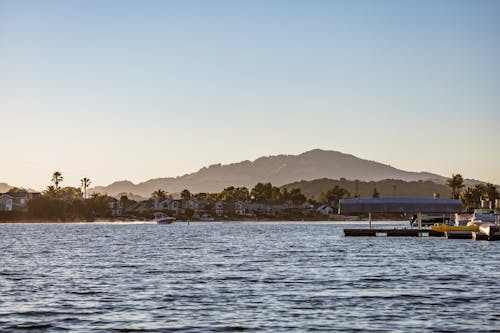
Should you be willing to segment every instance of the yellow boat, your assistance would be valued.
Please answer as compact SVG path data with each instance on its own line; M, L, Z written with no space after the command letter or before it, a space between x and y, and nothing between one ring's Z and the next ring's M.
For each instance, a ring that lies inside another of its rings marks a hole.
M431 226L431 230L439 232L452 231L472 231L476 232L480 230L478 225L458 226L454 226L443 224L439 224L441 225L435 225Z

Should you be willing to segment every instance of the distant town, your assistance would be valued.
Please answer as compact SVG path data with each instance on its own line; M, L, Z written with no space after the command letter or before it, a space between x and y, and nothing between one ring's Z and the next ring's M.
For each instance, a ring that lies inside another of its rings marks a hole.
M333 186L316 197L305 195L299 187L282 186L278 187L271 184L259 182L252 188L230 186L217 193L191 193L187 188L179 193L171 194L165 189L160 188L151 193L149 198L137 200L125 194L114 196L98 193L88 193L91 180L85 177L81 179L81 187L62 186L64 178L61 172L56 171L52 175L51 184L42 192L34 192L12 186L6 193L0 193L0 222L17 221L58 221L139 220L151 220L154 213L161 212L179 220L194 221L206 221L229 220L236 221L253 220L340 220L362 218L362 216L346 217L337 214L339 199L360 197L356 189L354 193L339 185ZM463 200L465 210L472 210L480 206L481 200L486 199L494 204L500 197L497 188L492 184L478 184L471 186L464 185L464 178L459 174L453 174L444 184L450 189L450 197ZM381 197L379 190L374 186L370 197ZM344 179L335 183L358 184ZM440 193L432 193L429 197L440 197ZM394 195L398 189L393 185ZM391 218L401 219L400 215Z

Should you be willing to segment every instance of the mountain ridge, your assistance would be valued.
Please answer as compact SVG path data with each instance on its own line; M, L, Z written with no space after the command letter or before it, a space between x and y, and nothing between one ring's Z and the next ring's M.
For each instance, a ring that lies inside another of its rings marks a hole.
M148 197L155 190L161 188L171 193L175 193L187 189L193 192L217 192L228 186L245 186L251 188L258 182L270 182L277 186L281 186L300 181L309 181L322 178L337 179L343 178L352 180L369 181L378 181L386 179L398 179L406 181L431 181L441 183L447 179L440 175L424 171L416 172L398 169L390 165L370 160L362 159L353 155L331 150L314 149L297 155L287 155L283 154L260 157L252 161L248 160L226 164L214 164L202 167L196 172L175 177L156 178L135 184L127 180L118 181L106 186L96 186L91 191L113 195L125 192Z

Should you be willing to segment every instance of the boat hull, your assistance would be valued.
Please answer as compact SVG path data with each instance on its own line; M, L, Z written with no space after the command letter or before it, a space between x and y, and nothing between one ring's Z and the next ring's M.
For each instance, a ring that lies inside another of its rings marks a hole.
M475 225L465 226L456 226L446 225L440 224L442 225L435 225L431 226L431 230L439 232L454 231L468 231L475 232L479 231L479 227Z
M174 220L170 220L166 221L157 221L157 224L170 224L174 222Z

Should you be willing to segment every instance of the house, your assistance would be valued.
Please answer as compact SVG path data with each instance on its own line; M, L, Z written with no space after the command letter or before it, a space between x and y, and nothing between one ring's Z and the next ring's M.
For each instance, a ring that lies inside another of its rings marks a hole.
M242 216L247 214L246 204L240 201L235 201L233 204L233 206L234 214Z
M109 207L111 211L112 216L122 215L124 211L124 206L122 201L115 198L111 198L113 199L109 202Z
M149 212L154 209L154 203L150 200L143 200L145 201L138 202L130 206L125 210L126 212L135 213L139 213L143 214L147 212Z
M179 213L183 213L183 209L182 202L181 200L175 200L172 198L167 198L161 201L159 199L155 199L153 203L153 206L154 210L168 210L172 212L173 214L178 215Z
M272 212L272 208L268 205L263 203L259 203L255 202L257 203L252 203L248 204L247 208L247 212L253 215L258 214L269 214Z
M12 211L13 209L14 197L8 194L0 194L0 211Z
M334 209L330 206L326 204L321 204L316 210L316 212L324 216L328 216L334 214Z
M194 198L186 201L185 200L184 209L188 209L192 210L195 214L198 213L205 211L207 207L211 206L213 202L213 200L202 200Z
M221 216L224 215L225 210L224 209L225 203L222 201L220 200L215 202L215 208L214 206L215 212L215 213L217 216Z
M176 216L177 215L183 211L182 208L181 201L179 200L172 200L166 205L166 209L173 212Z
M27 211L28 207L28 202L35 197L42 195L37 192L18 191L20 192L9 192L0 194L0 211Z

